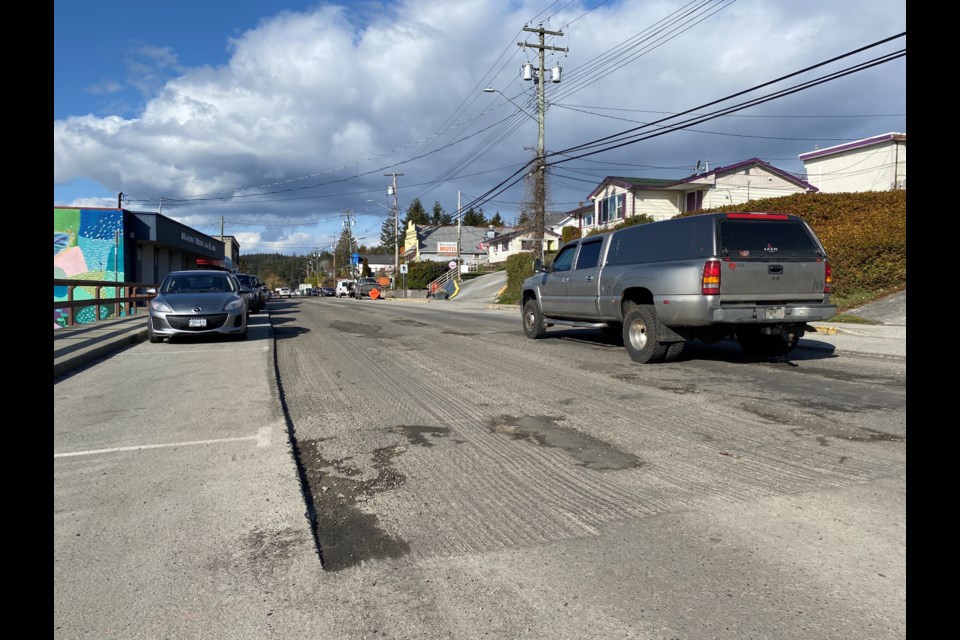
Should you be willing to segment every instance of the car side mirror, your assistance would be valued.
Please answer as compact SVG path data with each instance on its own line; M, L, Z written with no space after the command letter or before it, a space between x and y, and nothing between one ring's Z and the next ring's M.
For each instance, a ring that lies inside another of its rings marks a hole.
M534 259L533 265L533 269L534 273L539 273L544 271L542 261L540 257Z

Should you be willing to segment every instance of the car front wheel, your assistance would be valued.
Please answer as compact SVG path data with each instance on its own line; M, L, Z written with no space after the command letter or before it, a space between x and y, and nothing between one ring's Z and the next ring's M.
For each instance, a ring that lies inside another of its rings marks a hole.
M539 339L544 337L546 333L546 325L544 321L543 315L537 302L535 299L530 299L525 304L523 308L523 327L525 335L531 339Z

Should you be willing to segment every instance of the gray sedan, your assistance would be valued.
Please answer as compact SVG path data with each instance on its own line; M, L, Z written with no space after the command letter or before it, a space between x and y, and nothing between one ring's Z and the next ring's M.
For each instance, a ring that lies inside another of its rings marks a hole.
M253 291L248 287L242 286L235 276L226 271L206 270L173 271L167 275L149 306L148 338L151 343L161 342L166 338L203 335L230 335L242 340L247 337L247 302L245 295Z

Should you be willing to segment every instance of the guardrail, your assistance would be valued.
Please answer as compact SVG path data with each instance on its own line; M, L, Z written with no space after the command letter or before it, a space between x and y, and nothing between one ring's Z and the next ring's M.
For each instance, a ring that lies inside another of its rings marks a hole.
M67 300L53 300L53 310L64 310L67 326L77 325L76 318L78 309L92 307L96 309L94 313L96 319L101 320L100 307L113 307L112 317L137 314L137 309L150 301L156 295L146 293L147 288L158 288L157 283L120 282L76 279L53 279L53 287L67 287ZM74 292L77 287L94 288L94 298L75 299ZM114 295L104 295L100 292L106 288Z

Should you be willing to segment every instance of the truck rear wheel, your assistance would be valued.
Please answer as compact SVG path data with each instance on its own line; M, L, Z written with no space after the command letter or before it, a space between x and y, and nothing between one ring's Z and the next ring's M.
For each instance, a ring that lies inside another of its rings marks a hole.
M623 325L623 337L624 345L631 359L636 362L643 364L662 362L666 354L668 345L659 342L659 326L655 308L651 305L637 305L625 317Z
M543 315L536 300L532 298L525 303L523 309L523 327L525 335L531 339L539 339L544 337L546 333L546 325L544 321Z

